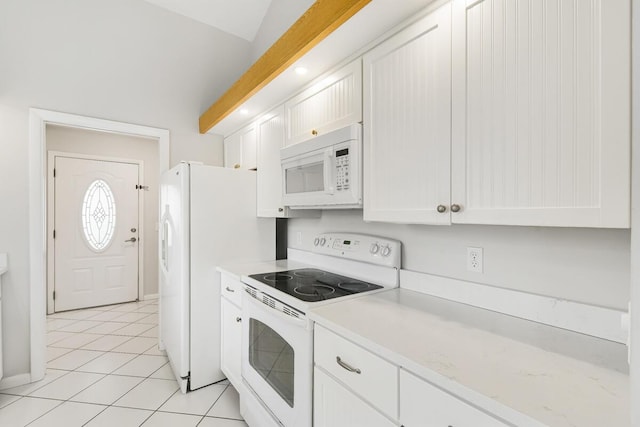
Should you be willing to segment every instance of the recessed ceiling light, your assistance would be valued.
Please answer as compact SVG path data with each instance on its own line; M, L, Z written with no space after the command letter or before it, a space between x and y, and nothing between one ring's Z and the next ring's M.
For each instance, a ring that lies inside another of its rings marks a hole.
M308 71L308 69L304 67L300 66L299 66L295 68L295 73L299 75L305 75Z
M241 114L246 115L250 112L249 111L247 108L241 108L239 111Z

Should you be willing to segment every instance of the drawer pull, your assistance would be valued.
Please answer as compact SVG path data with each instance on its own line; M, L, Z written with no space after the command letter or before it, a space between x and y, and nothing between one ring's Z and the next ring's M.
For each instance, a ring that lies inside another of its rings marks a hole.
M237 323L241 322L242 318L241 320L241 317L236 317L236 322L239 322Z
M361 370L359 368L355 368L351 366L342 360L338 355L336 358L336 361L341 367L350 372L354 372L358 374L361 374Z
M226 291L233 293L236 291L227 286L226 289Z

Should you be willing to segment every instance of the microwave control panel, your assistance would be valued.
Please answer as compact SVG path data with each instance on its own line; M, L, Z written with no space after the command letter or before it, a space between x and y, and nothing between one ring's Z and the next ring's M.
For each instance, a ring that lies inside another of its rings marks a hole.
M335 154L336 164L336 190L338 191L349 190L350 186L350 161L349 148L345 148L336 150Z

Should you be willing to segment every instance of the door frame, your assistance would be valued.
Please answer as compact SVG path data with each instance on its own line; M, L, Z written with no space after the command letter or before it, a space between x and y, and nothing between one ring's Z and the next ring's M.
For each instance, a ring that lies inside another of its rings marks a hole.
M55 222L54 201L55 203L55 180L53 174L56 157L61 157L77 159L134 164L138 166L138 183L144 184L144 161L137 159L132 159L92 155L68 152L54 151L48 151L47 172L47 262L47 279L46 283L47 303L46 314L54 314L54 301L53 296L55 280L55 251L53 235L51 231ZM138 199L138 228L139 244L137 245L138 251L138 255L137 296L139 300L144 296L143 290L144 278L144 248L146 240L144 234L144 191L140 191Z
M46 124L52 124L80 128L90 130L145 137L157 140L159 149L159 175L169 168L170 135L169 130L107 120L34 108L29 108L29 170L29 256L30 280L30 382L38 381L44 377L46 368L46 307L47 303L46 280L47 245L46 232L47 217L46 154Z

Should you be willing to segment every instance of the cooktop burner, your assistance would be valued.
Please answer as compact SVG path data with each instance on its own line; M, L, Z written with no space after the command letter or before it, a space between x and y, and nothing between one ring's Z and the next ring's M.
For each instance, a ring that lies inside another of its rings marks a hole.
M317 269L309 268L276 272L272 272L250 275L250 277L285 293L304 301L311 302L315 302L382 288L381 286Z

